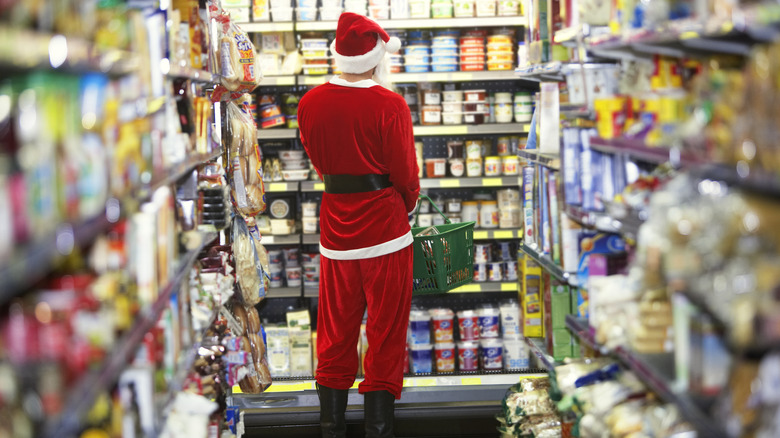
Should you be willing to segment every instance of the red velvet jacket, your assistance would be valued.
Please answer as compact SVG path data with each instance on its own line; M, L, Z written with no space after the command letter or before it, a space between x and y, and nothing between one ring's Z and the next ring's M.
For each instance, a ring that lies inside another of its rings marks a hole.
M315 168L320 175L340 175L389 174L392 187L372 192L348 194L323 194L320 216L320 251L327 258L345 260L370 258L394 252L411 244L412 240L407 214L414 209L420 189L410 110L402 97L369 79L351 83L334 76L330 81L307 92L299 102L298 113L301 140Z

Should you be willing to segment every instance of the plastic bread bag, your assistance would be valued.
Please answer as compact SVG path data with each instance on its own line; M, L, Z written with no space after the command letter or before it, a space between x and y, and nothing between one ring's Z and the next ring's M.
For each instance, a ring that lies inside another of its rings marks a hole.
M237 280L241 293L241 297L246 305L253 306L259 303L265 295L265 286L263 270L257 255L256 240L252 236L244 220L240 217L236 216L234 220L233 235L233 252L236 265L236 274ZM243 327L245 332L247 327Z
M230 165L228 171L231 183L231 199L238 212L245 217L254 216L265 211L266 205L261 163L258 148L256 141L257 135L254 122L248 114L240 109L235 103L229 102L226 109L228 134L225 140L230 155Z
M229 15L212 5L212 11L219 12L215 14L218 25L219 33L217 50L218 54L217 58L219 67L220 83L212 94L212 101L226 100L225 98L234 99L245 93L252 92L258 85L262 78L262 74L257 62L255 47L246 33L230 19Z

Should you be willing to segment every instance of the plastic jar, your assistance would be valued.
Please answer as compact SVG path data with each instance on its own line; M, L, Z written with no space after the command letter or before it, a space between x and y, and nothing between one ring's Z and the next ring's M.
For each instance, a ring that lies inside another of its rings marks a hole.
M519 175L519 158L516 156L503 156L502 159L502 175Z
M452 140L447 142L448 158L453 159L451 158L455 158L464 159L464 145L463 141L457 140Z
M422 99L422 103L424 106L431 105L441 105L441 89L440 84L436 83L420 83L420 92Z
M491 261L492 253L492 244L488 243L476 243L473 245L474 251L474 263L487 263Z
M447 342L445 343L439 343L435 344L436 371L439 373L452 373L455 371L456 359L456 353L455 344L452 342Z
M442 121L441 105L426 105L422 107L421 125L440 125Z
M431 344L424 344L420 345L412 345L410 349L410 364L412 373L419 374L429 373L433 372L432 349Z
M454 8L453 12L455 17L474 17L474 6L475 0L453 0L453 4Z
M464 100L466 103L473 102L478 102L483 103L486 101L487 95L485 90L466 90L463 92L464 96Z
M462 341L470 341L479 339L479 325L478 316L474 310L464 310L457 312L457 315L460 339Z
M454 177L463 177L465 170L465 163L464 159L460 158L451 158L449 160L450 174Z
M446 159L442 158L431 158L429 159L425 159L426 176L429 178L433 178L444 177L446 174Z
M413 345L421 345L430 344L431 340L430 334L431 328L431 317L429 312L421 310L413 310L410 312L409 325L409 342Z
M471 341L467 341L465 342L459 342L457 346L458 350L458 362L459 370L464 372L473 371L477 371L479 367L479 343Z
M475 227L479 227L479 209L477 201L463 201L461 208L461 217L464 222L475 222Z
M499 224L499 212L497 207L497 203L494 199L490 201L482 201L480 204L480 224L481 228L497 228Z
M509 93L496 93L494 97L495 99L494 111L496 123L511 123L514 115L513 108L512 95Z
M476 263L474 265L473 282L487 282L487 263Z
M432 309L428 312L432 315L433 324L434 342L438 344L444 342L452 342L454 338L454 313L449 309L439 308L441 309Z
M488 281L495 282L499 282L503 280L503 262L492 262L488 264Z
M480 337L481 339L492 338L498 338L500 335L499 328L500 310L496 307L488 306L477 309L477 314L479 323Z
M302 217L317 217L317 202L313 201L307 201L301 203L302 209Z
M499 228L519 228L522 226L521 219L521 212L520 208L510 207L511 208L502 209L500 210L499 221Z
M481 339L480 343L481 347L481 356L482 368L485 370L501 370L503 367L503 342L499 339Z
M445 209L447 213L461 213L462 209L462 203L461 199L457 198L450 198L445 201Z
M482 140L468 140L465 142L466 152L466 159L481 158L482 156L482 150L483 144Z
M501 175L502 165L501 157L495 156L487 156L484 161L484 176L497 176Z
M467 158L466 163L466 175L469 177L478 177L482 175L482 158Z

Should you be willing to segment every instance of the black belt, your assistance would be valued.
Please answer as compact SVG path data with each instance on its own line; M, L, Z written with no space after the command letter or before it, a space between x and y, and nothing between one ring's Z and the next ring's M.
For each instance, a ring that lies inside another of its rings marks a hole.
M375 191L390 187L392 186L389 174L383 174L351 175L342 174L340 175L323 175L325 186L325 192L331 194L340 194L359 193Z

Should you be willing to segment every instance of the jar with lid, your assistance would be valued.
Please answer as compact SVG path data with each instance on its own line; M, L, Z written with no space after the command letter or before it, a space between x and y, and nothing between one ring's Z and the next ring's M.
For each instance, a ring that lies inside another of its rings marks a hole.
M469 177L478 177L482 175L482 158L467 158L466 163L466 175Z
M480 221L479 221L481 228L497 228L499 224L499 213L497 205L497 201L493 200L487 201L481 201L480 204Z
M448 158L452 159L453 158L464 158L464 145L463 141L459 140L452 140L447 142Z
M455 213L460 214L462 209L462 202L460 198L450 198L445 201L445 209L448 214L453 214Z
M496 123L512 123L514 113L513 108L512 94L507 92L500 92L494 94L495 101L493 109Z
M463 158L452 158L448 160L449 165L450 173L453 177L463 177L465 170L465 162Z
M484 176L500 176L502 167L501 157L495 156L487 156L484 161Z
M475 227L479 227L480 214L479 213L479 205L478 201L463 201L461 207L461 217L464 222L475 222Z
M468 140L465 142L466 150L466 159L481 158L483 155L482 151L483 145L483 140Z
M441 85L438 83L420 83L420 91L422 103L423 106L434 105L441 105Z
M442 121L441 112L441 105L423 105L422 110L421 125L440 125Z

